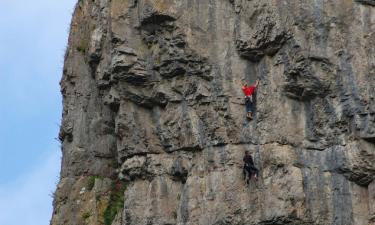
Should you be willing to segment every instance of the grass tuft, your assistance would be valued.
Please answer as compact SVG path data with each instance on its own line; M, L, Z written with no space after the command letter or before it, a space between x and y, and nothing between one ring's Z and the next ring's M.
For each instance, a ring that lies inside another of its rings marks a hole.
M104 212L104 221L105 225L111 225L117 214L123 209L124 199L124 193L126 189L126 183L123 181L117 180L112 183L112 189L108 206Z
M83 219L86 220L90 217L91 217L91 213L89 212L85 212L82 216Z
M89 46L89 42L86 40L81 40L79 44L76 49L78 50L76 51L82 52L80 53L86 54L86 53L88 50Z
M87 182L86 186L88 191L91 191L93 188L95 184L95 180L98 179L103 179L102 177L98 176L89 176Z

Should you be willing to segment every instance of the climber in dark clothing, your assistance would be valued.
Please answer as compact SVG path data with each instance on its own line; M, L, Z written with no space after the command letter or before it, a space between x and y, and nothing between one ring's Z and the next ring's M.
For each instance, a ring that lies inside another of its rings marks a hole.
M257 79L255 83L255 84L248 86L247 82L246 84L245 82L242 87L243 92L245 95L245 101L247 114L247 118L251 120L252 119L253 119L254 104L253 95L256 90L257 87L259 83L259 79Z
M257 180L259 175L259 170L255 167L252 156L250 155L248 151L245 151L245 155L243 159L244 163L244 164L243 172L246 180L246 171L248 175L247 183L249 184L249 182L251 179L252 175L254 175L255 180Z

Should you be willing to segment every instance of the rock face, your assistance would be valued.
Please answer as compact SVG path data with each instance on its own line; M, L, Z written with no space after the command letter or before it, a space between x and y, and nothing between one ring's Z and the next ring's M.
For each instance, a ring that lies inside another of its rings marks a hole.
M61 178L56 191L51 225L255 225L287 224L304 225L375 225L375 9L373 0L311 1L291 0L79 0L73 18L61 85L64 109L60 135L63 154ZM253 121L247 121L241 85L244 81L254 82L258 78L262 79L256 95L256 113ZM245 149L250 151L260 172L260 179L246 184L242 171L242 160Z

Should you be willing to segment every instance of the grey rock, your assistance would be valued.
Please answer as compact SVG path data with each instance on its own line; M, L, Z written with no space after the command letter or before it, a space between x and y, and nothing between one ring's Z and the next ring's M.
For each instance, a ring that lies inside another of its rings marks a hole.
M333 66L326 59L311 57L305 58L300 56L296 56L292 61L285 72L286 80L284 86L284 90L287 96L292 98L304 101L309 100L318 96L323 97L328 94L329 88L329 80L326 76L324 80L315 75L318 71L317 67L325 73L328 74L333 72L329 68Z
M110 68L110 72L112 75L112 79L119 80L123 80L136 85L143 84L148 81L150 76L146 70L144 60L138 59L136 54L129 48L119 48L113 56Z
M241 11L241 15L247 23L248 27L246 27L247 33L245 32L241 33L241 29L239 36L236 41L236 48L240 55L242 57L256 62L263 58L263 56L267 55L271 56L275 55L289 38L290 38L288 34L284 29L279 22L276 17L276 13L272 12L272 7L267 7L267 5L260 6L255 3L236 3L235 5L236 13ZM246 11L242 8L248 7L247 5L253 5L255 9L252 13L252 10Z
M355 1L366 5L368 5L375 6L375 1L373 0L357 0Z
M357 114L354 116L354 120L355 128L358 133L358 135L359 137L371 142L375 143L375 128L374 124L375 120L375 113L360 113L362 114Z

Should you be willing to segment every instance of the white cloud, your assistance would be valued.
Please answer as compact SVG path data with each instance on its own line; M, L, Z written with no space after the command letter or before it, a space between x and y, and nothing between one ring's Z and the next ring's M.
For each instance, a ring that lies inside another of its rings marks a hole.
M57 150L45 157L38 167L14 181L5 185L2 188L0 185L0 224L5 225L48 225L52 214L52 198L51 196L56 187L56 183L58 179L60 160L59 150Z

